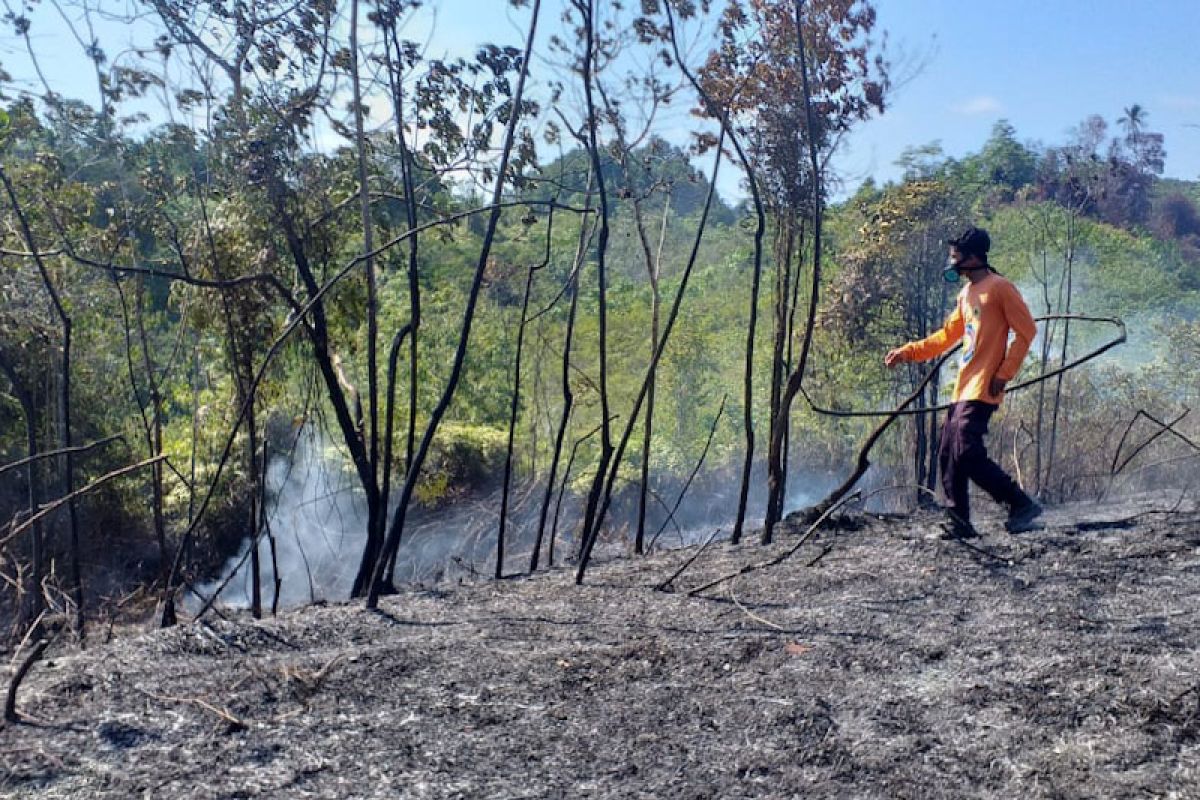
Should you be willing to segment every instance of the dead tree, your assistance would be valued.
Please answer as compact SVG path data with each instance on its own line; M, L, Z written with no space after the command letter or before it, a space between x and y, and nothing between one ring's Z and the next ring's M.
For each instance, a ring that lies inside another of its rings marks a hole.
M514 437L520 408L522 353L527 322L529 301L535 274L548 265L551 257L552 237L555 205L551 204L547 219L545 258L539 263L529 265L522 299L521 314L517 337L513 371L513 380L507 436L501 498L501 506L498 523L496 553L495 578L499 581L503 576L503 561L513 460Z
M600 157L599 124L597 108L594 97L594 76L597 45L596 0L572 0L572 5L580 15L583 32L584 48L581 60L580 73L586 104L585 110L586 118L583 127L586 148L595 182L599 207L599 225L596 251L597 273L598 365L598 388L600 404L600 452L586 501L580 536L581 562L586 562L585 550L589 550L590 535L603 500L605 481L613 456L608 389L607 264L610 212L608 193Z
M716 149L713 171L690 253L684 269L657 349L647 369L627 423L607 472L601 501L593 517L585 517L585 522L591 522L583 528L579 563L576 573L576 584L582 583L593 550L603 524L612 495L620 462L648 391L650 381L661 359L680 311L706 228L722 157L724 140L724 126L722 126Z
M492 209L489 215L480 254L473 277L450 375L438 403L433 410L413 461L406 474L403 488L382 551L369 569L372 575L366 603L367 608L373 609L377 607L387 561L399 546L407 511L417 480L435 433L452 400L462 373L477 301L501 212L500 203L516 136L531 53L540 12L541 0L533 0L529 30L501 150L492 197Z
M711 118L719 120L725 135L734 149L741 167L746 175L755 213L754 248L751 292L748 315L743 393L743 422L746 444L742 467L738 505L731 540L735 544L740 542L743 533L755 447L753 411L753 390L754 358L763 257L763 240L766 229L766 215L755 168L742 145L739 136L729 123L728 109L722 109L687 64L681 52L671 2L662 4L667 21L665 34L669 39L675 62L687 80L702 100L705 112Z
M554 492L556 475L561 457L565 437L574 402L570 379L572 350L579 297L579 277L588 247L597 225L592 216L585 214L580 216L580 226L575 255L565 288L570 297L570 301L565 330L561 363L562 406L556 430L550 468L539 514L538 524L529 569L531 573L537 570L544 536L549 506ZM586 210L590 210L593 176L590 165L585 192ZM554 532L552 528L548 555L549 563L553 566ZM570 463L564 473L564 484L570 468ZM557 528L557 506L554 521ZM560 505L562 496L560 491L559 498Z

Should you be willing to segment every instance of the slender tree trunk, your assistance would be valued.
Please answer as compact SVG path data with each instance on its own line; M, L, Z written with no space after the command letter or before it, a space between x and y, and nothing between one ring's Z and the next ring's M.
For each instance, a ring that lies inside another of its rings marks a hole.
M150 354L150 344L146 329L143 305L144 287L144 277L138 276L137 323L143 358L143 368L147 376L151 414L149 438L150 458L161 455L163 451L163 404L162 393L155 366ZM151 466L153 521L160 562L160 582L165 582L167 566L167 551L164 507L163 463L159 461Z
M940 448L940 429L936 411L923 415L928 429L927 439L929 443L926 489L933 493L939 481L938 471L939 467L938 455ZM945 281L940 281L939 300L936 314L927 315L927 322L931 325L937 324L948 302L949 288ZM940 405L940 376L935 376L931 381L928 388L930 409ZM936 372L940 367L932 364L930 369ZM925 502L930 502L930 495L923 495Z
M671 4L666 2L663 7L668 23L667 27L675 60L685 77L703 100L707 113L721 122L723 132L734 148L749 185L756 217L754 241L753 271L748 323L743 393L743 420L746 442L737 512L731 539L736 544L740 542L743 532L755 447L753 416L753 384L754 358L763 254L763 240L766 229L766 216L755 170L744 150L739 139L729 125L727 117L714 103L692 71L688 67L679 47Z
M770 407L770 420L768 446L768 487L767 510L761 537L763 545L770 543L774 518L782 504L782 494L786 480L783 465L783 451L787 424L783 412L784 381L789 372L786 354L788 305L791 281L791 266L794 255L795 231L795 214L785 211L776 234L776 272Z
M583 15L585 47L582 65L582 76L587 112L587 149L596 183L600 211L597 250L597 273L598 359L601 424L600 454L587 499L580 539L581 557L584 548L589 548L590 536L598 513L608 468L613 454L608 391L607 358L607 282L606 261L608 245L610 211L600 156L597 111L593 93L593 74L595 54L595 0L587 0L576 4Z
M248 475L250 480L249 495L250 499L247 518L250 547L251 575L251 612L255 619L262 619L261 566L258 546L260 493L259 488L259 468L257 456L258 436L254 403L252 399L247 414L247 448L246 452ZM248 386L252 380L252 366L249 370L251 378L243 378L244 384Z
M368 457L377 479L378 469L378 390L377 359L378 337L378 303L375 259L372 254L375 248L374 243L368 163L368 149L364 127L363 100L358 61L358 24L359 0L351 0L350 41L355 130L356 157L359 183L360 214L363 239L363 262L367 288L366 320L367 324L367 365L369 432L368 441Z
M191 444L189 458L188 513L187 519L190 526L195 514L195 493L199 440L199 428L200 424L199 415L199 375L200 369L199 336L193 344L193 363L191 375L192 404L191 413ZM166 558L164 553L164 576L169 572ZM164 587L168 579L164 577Z
M1043 382L1038 385L1038 395L1035 422L1035 437L1034 492L1040 495L1043 483L1043 437L1047 384ZM1050 299L1048 255L1048 231L1044 227L1042 234L1042 270L1041 283L1045 312L1048 316L1055 311ZM1054 329L1054 323L1049 323L1046 327L1040 350L1040 374L1046 374Z
M398 19L387 16L384 30L385 60L393 104L393 114L400 157L405 216L409 232L415 231L418 225L415 162L408 140L404 94L404 57L397 33ZM406 474L411 467L414 455L418 396L419 392L418 335L421 322L421 295L419 279L419 237L414 234L407 238L407 273L410 319L405 328L409 337L408 400L406 427L404 466ZM380 500L381 517L380 540L384 538L383 524L390 506L390 473L393 459L389 456L383 462L383 489ZM388 558L385 587L393 586L397 552L393 552ZM394 392L394 376L389 376L389 395ZM390 362L395 363L398 354L393 351ZM392 424L389 410L388 426ZM389 406L394 402L389 396Z
M393 461L395 396L397 366L400 352L406 337L412 333L411 323L402 327L394 337L389 354L387 378L385 393L385 427L383 443L383 468L381 472L381 508L387 511L387 499L390 495L391 466ZM388 561L385 583L387 588L394 586L394 572L396 564L396 556L392 555Z
M795 324L796 312L799 306L799 292L801 280L805 239L805 227L801 221L798 232L794 255L797 266L794 270L789 269L789 274L794 275L787 307L788 317L786 339L785 369L790 370L794 358ZM789 415L784 424L782 453L781 498L781 509L786 500L789 474L789 463L791 436L791 420Z
M616 449L607 476L602 499L590 529L585 526L579 564L576 574L576 584L582 583L591 554L601 529L611 498L621 459L640 414L642 404L645 400L651 377L657 368L678 316L701 245L713 199L725 140L726 120L722 124L716 150L717 154L693 244L669 313L654 357L649 365L622 436Z
M32 253L43 284L62 329L62 346L59 400L60 428L60 448L66 451L63 456L63 481L66 496L74 495L74 463L72 451L71 363L72 321L51 278L48 268L41 256L39 248L7 172L0 166L0 176L17 219L25 244ZM68 503L69 530L71 558L71 594L75 606L74 627L81 641L85 638L84 620L85 616L81 570L81 560L76 503L72 498Z
M468 297L458 344L447 384L438 403L434 408L413 461L406 475L404 486L387 535L382 555L365 568L371 576L366 605L368 609L376 609L387 560L399 546L408 506L421 468L435 433L454 396L463 368L476 306L501 211L500 205L510 157L513 149L533 44L540 12L541 0L534 0L530 25L518 79L512 100L512 107L505 133L493 191L492 206Z
M1060 373L1056 378L1051 417L1051 425L1049 441L1049 449L1046 467L1046 484L1049 484L1054 467L1058 432L1058 427L1063 388L1064 373ZM1073 265L1075 253L1074 231L1072 229L1069 242L1065 268L1066 272L1066 286L1065 305L1062 313L1069 315L1072 311L1073 277ZM1067 363L1067 357L1070 328L1070 319L1064 319L1062 340L1060 347L1060 365Z
M375 258L371 255L375 249L374 243L367 140L365 136L362 88L359 71L358 27L359 23L359 0L351 0L350 27L349 31L351 79L353 94L356 157L358 174L361 225L363 240L363 264L367 290L366 305L367 342L368 426L365 436L371 486L366 488L369 540L382 542L387 508L382 507L379 491L379 405L377 352L378 346L378 302Z
M38 434L38 408L32 393L18 375L16 365L7 361L0 352L0 370L6 375L21 408L25 424L27 459L26 469L28 514L32 516L39 510L42 501L40 479ZM40 521L35 521L31 528L30 550L31 566L29 582L20 589L27 594L28 604L18 618L22 623L37 620L45 606L42 585L45 566L44 541L44 530Z
M794 0L797 46L805 108L806 134L812 179L812 198L813 234L811 287L808 312L799 361L790 376L779 409L780 419L775 426L769 451L768 480L768 506L763 535L764 544L771 541L775 524L781 519L783 497L782 450L782 436L793 399L801 387L810 349L818 302L821 272L823 191L820 162L817 149L815 117L813 113L802 22L802 0Z
M510 408L510 416L507 437L501 500L501 507L498 524L496 552L495 579L500 580L503 576L503 566L512 469L515 432L520 409L522 353L530 297L535 274L549 263L551 253L554 207L551 206L547 225L545 259L540 263L529 267L523 295L514 362L513 383Z
M561 372L562 408L556 431L554 448L544 496L539 515L539 520L530 565L530 573L537 571L549 507L554 492L556 475L574 399L570 383L570 371L574 329L578 306L579 277L591 235L589 231L590 220L588 215L582 215L577 247L567 290L571 297L564 338ZM594 177L589 168L586 193L588 209L590 206ZM553 565L554 536L552 531L548 555L549 565ZM555 526L558 519L555 513Z
M384 33L386 64L391 91L398 147L401 158L401 177L405 200L404 207L409 232L415 230L418 224L415 171L416 164L407 138L403 75L404 62L402 49L397 34L397 21L391 18ZM419 238L415 234L407 239L407 273L409 296L411 336L409 340L409 398L405 455L405 469L411 468L415 444L418 389L418 337L421 321L421 296L419 280ZM386 512L388 498L384 497L383 504Z
M319 299L311 308L311 324L305 328L312 346L312 351L326 388L326 394L333 408L338 427L353 463L369 509L379 505L378 487L368 451L360 429L351 413L329 346L328 329L323 299ZM286 188L276 177L269 191L277 222L281 227L293 262L310 298L319 298L321 290L309 261L303 240L296 229L295 221L286 208ZM364 591L371 567L365 563L374 564L381 545L378 530L372 530L368 524L367 538L362 561L352 589L352 596L358 596Z
M651 375L646 404L639 490L638 516L634 547L635 553L642 554L644 549L645 525L649 484L649 465L653 432L653 416L655 404L656 375ZM651 319L650 358L654 355L660 334L661 295L659 282L663 250L668 222L671 197L669 191L665 196L663 214L657 251L653 258L646 252L648 274L651 290ZM639 207L637 225L645 249L646 245Z
M149 457L157 456L162 452L161 423L162 406L160 393L149 349L149 342L144 323L144 277L139 274L137 282L135 312L137 320L138 338L142 356L142 369L146 376L148 399L144 400L139 387L134 362L134 342L131 330L133 326L124 289L116 272L108 271L120 303L125 344L125 359L131 392L138 409ZM160 461L151 465L152 510L155 533L159 548L160 568L160 581L164 581L168 569L165 536L165 522L163 512L162 468ZM151 417L146 415L149 406Z
M762 268L762 241L765 230L765 214L758 190L757 181L738 142L734 139L734 145L742 162L748 173L748 181L751 188L756 216L756 226L754 236L754 260L748 318L743 386L743 421L746 442L735 522L731 538L734 544L740 543L743 533L754 454L755 442L753 414L753 383L755 343Z

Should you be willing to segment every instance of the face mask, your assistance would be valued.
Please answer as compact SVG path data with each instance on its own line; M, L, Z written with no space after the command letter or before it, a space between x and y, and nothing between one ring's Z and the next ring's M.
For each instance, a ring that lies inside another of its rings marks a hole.
M948 266L943 272L943 277L945 282L952 284L958 283L961 276L954 261L948 261Z

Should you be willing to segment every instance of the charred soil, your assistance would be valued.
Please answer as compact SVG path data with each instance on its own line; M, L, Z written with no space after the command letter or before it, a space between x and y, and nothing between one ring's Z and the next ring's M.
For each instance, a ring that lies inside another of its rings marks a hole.
M687 590L790 549L797 540L786 534L773 547L712 545L665 592L654 589L696 553L694 549L595 564L581 588L567 569L525 578L406 592L385 599L377 613L353 604L308 607L265 621L213 618L163 631L118 636L83 651L52 649L20 686L19 707L26 721L0 729L0 797L383 798L1041 797L1080 798L1127 796L1200 797L1200 512L1145 502L1053 508L1044 530L1008 537L995 520L983 522L984 538L965 542L939 540L928 516L842 518L780 565L751 572L692 597Z

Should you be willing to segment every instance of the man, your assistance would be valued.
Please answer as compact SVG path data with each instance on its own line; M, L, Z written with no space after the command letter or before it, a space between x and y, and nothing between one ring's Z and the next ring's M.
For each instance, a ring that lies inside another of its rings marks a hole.
M1009 510L1006 528L1012 534L1039 528L1035 521L1043 509L988 456L984 442L989 420L1002 401L1006 384L1016 375L1036 333L1035 322L1017 287L989 267L990 238L985 230L971 226L960 237L949 241L950 267L946 272L948 281L965 276L969 283L959 292L955 307L942 329L922 340L906 344L887 353L884 360L889 369L899 363L934 359L963 340L959 371L942 436L938 458L950 521L949 537L968 538L979 536L970 523L969 482L973 481ZM1015 334L1010 345L1009 332Z

